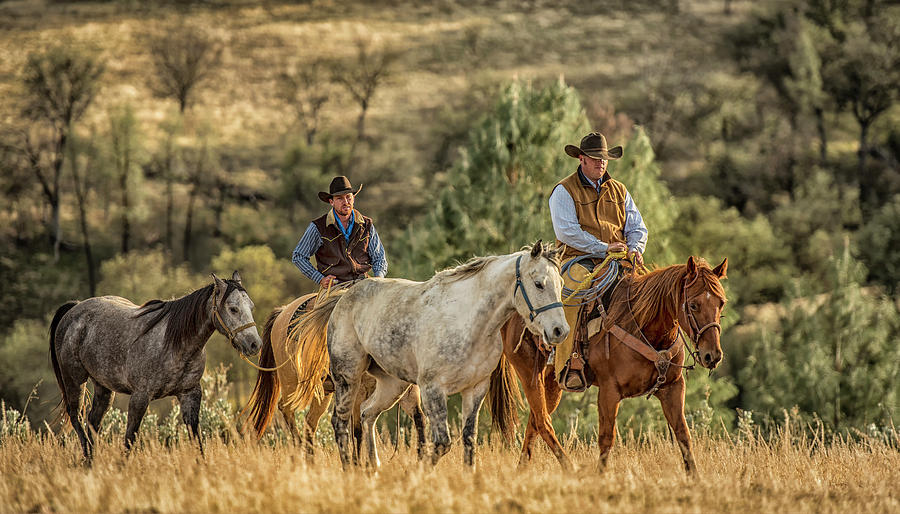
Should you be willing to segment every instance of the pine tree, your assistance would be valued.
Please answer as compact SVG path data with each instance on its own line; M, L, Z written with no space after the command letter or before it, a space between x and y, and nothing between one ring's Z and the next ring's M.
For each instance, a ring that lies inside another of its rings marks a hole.
M809 285L798 286L797 293L785 306L776 330L763 330L758 340L752 341L747 362L738 372L742 407L774 416L795 406L806 416L818 415L833 429L863 428L873 423L887 424L900 405L900 348L895 343L900 327L900 317L893 302L861 287L866 275L865 267L851 257L846 247L843 254L832 259L826 293L816 295L821 286Z
M413 257L397 264L399 276L423 279L430 277L434 271L476 255L509 253L540 238L550 242L554 239L547 201L553 185L576 168L575 161L563 152L565 144L579 141L588 130L587 120L575 90L560 81L540 90L518 81L505 88L491 113L473 130L468 144L447 176L446 182L434 196L432 211L416 222L397 240L392 254Z

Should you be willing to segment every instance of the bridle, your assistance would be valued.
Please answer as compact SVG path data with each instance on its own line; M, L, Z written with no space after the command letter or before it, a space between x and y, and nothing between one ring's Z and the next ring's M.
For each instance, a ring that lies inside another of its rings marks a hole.
M693 349L686 344L687 349L696 362L700 362L699 355L699 342L704 332L710 329L716 329L721 337L721 327L720 323L713 321L701 327L692 312L688 307L688 298L687 294L688 288L696 282L700 275L698 270L693 278L689 283L686 275L684 279L682 310L688 323L689 334L689 338L693 343Z
M560 301L548 304L539 308L535 309L528 296L521 279L520 268L520 263L522 256L520 255L516 261L516 282L514 292L514 298L519 289L521 289L523 297L529 310L529 320L532 321L541 313L554 308L563 308L562 302Z
M221 306L216 300L218 289L218 285L215 283L213 291L213 299L214 303L213 314L213 322L215 329L228 338L229 342L234 346L234 340L239 333L249 328L257 326L254 320L241 326L233 330L226 325L220 313ZM224 305L224 301L227 297L223 297L221 304ZM215 326L217 321L219 326Z

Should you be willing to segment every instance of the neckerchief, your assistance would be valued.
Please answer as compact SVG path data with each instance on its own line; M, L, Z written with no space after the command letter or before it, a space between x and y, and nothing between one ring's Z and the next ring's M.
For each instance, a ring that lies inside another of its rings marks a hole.
M354 225L354 214L351 210L351 214L347 229L344 228L338 215L335 211L334 216L336 225L339 229L343 235L346 243L349 244L351 235Z

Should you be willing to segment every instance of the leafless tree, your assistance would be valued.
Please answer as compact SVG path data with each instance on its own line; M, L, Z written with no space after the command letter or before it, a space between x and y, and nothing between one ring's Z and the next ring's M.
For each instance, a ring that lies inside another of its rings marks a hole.
M389 75L390 66L397 55L384 47L376 47L370 38L358 37L355 42L356 52L355 58L335 63L333 67L333 80L342 85L359 105L360 111L357 122L357 140L363 140L365 136L365 118L373 97L376 91Z
M182 114L194 100L196 89L212 76L221 63L222 46L213 36L200 27L184 24L172 27L149 36L147 42L156 72L156 80L153 87L156 94L163 97L176 99Z
M318 130L321 116L321 110L330 98L330 89L326 74L324 63L321 59L316 59L311 62L303 64L299 63L289 66L279 75L278 82L277 94L281 100L293 109L298 122L302 127L306 135L307 144L312 145Z
M70 45L50 47L44 52L30 55L25 66L23 81L26 92L24 116L37 123L21 131L21 149L27 161L27 165L39 182L44 196L51 208L51 228L55 261L59 259L59 248L62 237L60 219L61 176L66 155L66 149L74 123L81 118L92 102L97 92L99 80L105 65L97 56Z

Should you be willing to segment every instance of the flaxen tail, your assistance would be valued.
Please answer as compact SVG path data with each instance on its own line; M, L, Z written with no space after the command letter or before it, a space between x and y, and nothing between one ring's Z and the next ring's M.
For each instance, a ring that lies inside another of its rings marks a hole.
M288 335L288 352L298 380L297 388L288 398L288 405L295 410L301 410L307 407L314 398L321 398L324 394L322 387L323 378L328 371L329 363L327 344L327 325L337 302L347 290L331 291L330 297L318 299L316 305L309 313L302 317Z
M511 364L505 355L501 355L500 361L491 376L489 396L490 400L489 404L492 420L492 430L498 431L508 442L512 442L517 432L519 421L519 408L522 404L518 382Z
M274 413L281 388L280 382L276 371L265 371L259 370L255 387L251 394L248 404L241 413L242 418L245 412L250 414L244 422L244 427L248 423L252 423L258 439L263 434ZM275 320L283 311L285 307L280 307L271 312L265 323L262 338L262 345L259 366L266 368L274 368L276 364L272 342L272 331Z
M78 301L69 301L58 308L51 322L49 333L49 341L50 345L49 349L52 366L61 392L61 400L57 407L59 411L58 419L65 421L67 418L65 407L68 403L67 393L63 383L61 371L56 351L56 345L57 329L61 320L66 313L78 304Z

